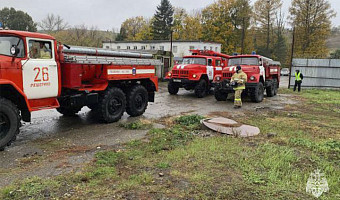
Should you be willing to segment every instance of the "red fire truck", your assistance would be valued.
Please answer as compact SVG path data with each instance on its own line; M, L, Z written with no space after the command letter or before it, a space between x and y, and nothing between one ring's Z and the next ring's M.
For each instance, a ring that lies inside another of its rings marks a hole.
M169 72L166 78L169 79L168 88L168 92L172 95L178 94L179 88L183 88L187 90L194 90L196 96L199 98L206 96L210 89L215 76L217 75L221 75L223 67L227 65L229 56L227 55L212 51L206 50L191 50L192 55L184 57L182 63L174 66L171 72Z
M252 102L262 102L264 95L265 90L268 97L272 97L276 95L278 91L280 79L280 62L277 62L263 56L257 55L254 51L252 55L236 55L230 57L228 63L228 67L224 68L221 75L217 75L214 80L215 90L215 97L217 101L225 101L229 93L235 92L230 84L231 78L236 71L236 67L239 65L241 66L243 71L247 74L248 80L247 80L245 93L247 93L251 98Z
M96 49L64 46L56 42L55 38L45 34L17 31L0 30L0 150L15 140L18 133L21 119L26 122L31 121L31 112L36 111L55 108L64 115L73 115L79 112L83 106L87 106L95 111L103 122L109 123L118 121L125 111L131 116L138 116L144 113L149 102L153 102L155 93L158 89L158 79L155 75L155 65L161 65L160 61L152 59L152 55L148 54L130 53Z

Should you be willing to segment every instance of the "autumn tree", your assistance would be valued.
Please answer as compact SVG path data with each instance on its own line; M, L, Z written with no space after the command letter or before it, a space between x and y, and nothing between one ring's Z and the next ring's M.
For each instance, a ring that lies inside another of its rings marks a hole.
M173 29L173 39L176 40L183 39L184 29L184 25L185 27L184 21L188 16L188 15L185 9L181 8L175 8L174 11Z
M203 36L203 28L201 22L202 16L200 12L194 12L191 14L186 16L183 21L183 30L181 36L183 40L201 40Z
M16 10L13 8L8 8L6 7L1 10L0 11L0 22L2 22L4 28L8 27L9 29L14 30L30 31L33 32L37 31L37 25L33 20L31 16L24 12L20 10Z
M276 60L280 61L282 66L285 66L287 62L288 49L287 46L287 40L285 34L286 29L285 28L285 19L284 15L281 10L276 14L276 18L273 30L274 34L274 39L273 44L274 42L273 49L272 57L275 61Z
M154 16L154 19L152 23L153 37L156 40L165 40L169 39L171 34L173 23L173 19L174 9L169 1L170 0L161 0L161 3L157 8L156 12Z
M326 38L330 35L331 29L331 18L335 17L335 12L331 8L331 6L328 0L293 0L290 9L290 19L292 24L295 28L295 45L294 47L296 56L302 57L325 58L328 54L328 50L326 46Z
M173 33L173 39L176 40L200 40L202 37L202 26L200 21L201 17L201 16L200 12L193 12L189 14L183 9L179 8L175 8L174 18Z
M139 17L135 17L127 19L122 23L119 35L117 38L117 40L128 40L130 41L137 40L137 35L147 24L146 20L141 16L137 16Z
M59 15L49 14L48 14L45 19L42 20L38 25L41 29L47 32L59 31L64 30L68 28L68 23L63 20Z
M255 2L254 9L254 17L257 28L257 34L256 43L255 45L260 53L266 56L271 57L272 51L273 51L273 47L269 46L272 44L274 35L273 32L273 26L275 22L275 18L278 11L282 6L282 1L280 0L258 0Z
M235 47L233 29L233 25L231 21L231 9L233 5L233 1L227 0L219 0L202 10L202 30L203 28L202 36L203 40L208 41L212 41L217 42L222 44L222 51L226 53L230 53L234 52Z
M251 43L251 39L249 36L249 31L250 21L252 14L252 10L250 4L250 0L235 0L231 7L231 20L233 27L233 33L235 37L234 51L243 54L247 52L251 51L252 46Z

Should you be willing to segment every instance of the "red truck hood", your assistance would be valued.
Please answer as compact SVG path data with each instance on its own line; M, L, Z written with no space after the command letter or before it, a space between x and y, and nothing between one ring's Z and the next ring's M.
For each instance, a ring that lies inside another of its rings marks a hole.
M189 70L193 69L197 70L198 69L204 69L205 71L206 67L205 65L193 64L181 64L179 65L175 65L173 68L173 70Z
M259 66L253 65L241 65L242 71L246 73L251 72L258 72L260 71ZM235 73L236 71L236 66L228 66L230 67L225 67L222 72L229 73Z

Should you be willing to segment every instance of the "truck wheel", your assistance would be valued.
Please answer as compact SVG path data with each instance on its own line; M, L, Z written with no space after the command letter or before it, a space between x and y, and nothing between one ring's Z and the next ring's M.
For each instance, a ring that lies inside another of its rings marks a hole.
M170 81L168 84L168 90L169 94L174 95L176 95L178 93L179 89L179 88L174 82Z
M264 90L263 83L260 82L252 92L251 98L253 102L254 102L258 103L263 101L264 95Z
M19 111L15 105L10 101L6 99L2 98L0 98L0 151L3 151L5 147L10 145L16 138L16 136L19 132L20 122L20 118Z
M148 92L144 86L140 85L135 85L131 87L127 94L127 104L126 111L130 116L134 117L142 115L145 111L148 105Z
M205 97L207 93L207 83L205 79L201 79L197 85L196 85L194 90L196 97L201 98Z
M71 117L76 115L82 108L83 107L64 107L62 106L58 108L57 107L57 111L65 116L67 116Z
M224 92L221 90L215 90L214 95L216 100L219 101L226 101L228 96L228 93Z
M273 85L275 85L274 81L273 81L270 86L266 88L266 91L267 97L272 97L276 94L274 94L275 86Z
M121 89L113 87L114 88L107 89L103 95L99 100L99 105L98 109L100 117L100 119L107 123L117 122L122 116L125 111L126 105L126 98L124 93Z
M279 87L277 79L275 79L274 82L274 95L276 96L278 93L278 89Z

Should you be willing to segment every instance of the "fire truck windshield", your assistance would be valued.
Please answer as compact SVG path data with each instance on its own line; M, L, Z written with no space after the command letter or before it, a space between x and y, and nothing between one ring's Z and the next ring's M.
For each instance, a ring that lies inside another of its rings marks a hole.
M196 64L203 65L207 65L207 62L205 58L199 58L194 57L190 58L184 58L182 62L182 64Z
M12 46L17 46L19 49L20 50L18 55L16 56L19 57L24 57L24 46L23 42L20 38L12 36L0 36L0 53L1 55L12 56L10 50Z
M245 65L257 65L257 66L259 65L259 61L257 57L239 57L237 58L233 58L229 59L228 64L228 66Z

